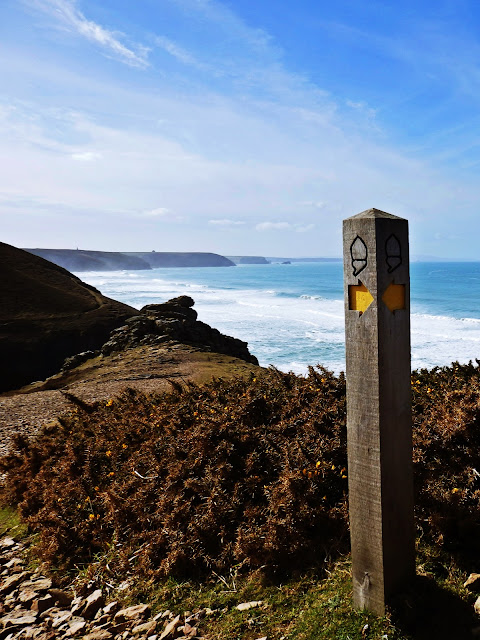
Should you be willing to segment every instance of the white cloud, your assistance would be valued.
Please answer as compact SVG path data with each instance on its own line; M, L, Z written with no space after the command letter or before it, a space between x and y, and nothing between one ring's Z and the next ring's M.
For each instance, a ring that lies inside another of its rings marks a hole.
M71 156L73 159L84 162L91 162L102 158L102 155L100 153L96 152L88 151L83 152L73 153Z
M291 224L287 222L264 222L256 225L255 227L257 231L281 230L287 230L292 228Z
M121 34L115 33L88 19L76 8L74 0L26 0L32 5L47 13L64 25L74 29L78 34L99 45L122 62L135 67L147 67L149 63L147 59L149 49L138 44L133 48L129 48L120 41Z
M243 225L246 223L244 221L227 219L212 219L207 222L211 225L221 226L225 227L229 227L241 225Z

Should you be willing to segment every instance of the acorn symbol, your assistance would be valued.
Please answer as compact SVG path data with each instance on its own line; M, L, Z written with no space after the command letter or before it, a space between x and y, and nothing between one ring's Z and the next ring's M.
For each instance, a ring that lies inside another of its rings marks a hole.
M367 247L363 240L357 235L350 248L351 257L352 259L353 275L356 276L367 266L367 258L368 254Z
M387 239L385 245L386 258L386 262L388 266L388 273L391 273L402 264L401 247L400 243L397 237L392 233Z

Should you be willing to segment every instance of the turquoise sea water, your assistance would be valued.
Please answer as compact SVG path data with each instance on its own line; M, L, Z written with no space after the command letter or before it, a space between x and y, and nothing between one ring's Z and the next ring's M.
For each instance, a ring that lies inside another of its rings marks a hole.
M321 364L337 372L344 368L343 265L335 263L304 263L257 265L245 265L228 268L183 268L125 272L93 272L77 274L85 281L94 285L105 295L139 308L146 304L163 301L185 293L194 298L199 318L223 332L248 342L251 352L256 355L262 365L272 364L281 369L304 373L309 365ZM458 263L435 263L411 263L411 288L412 368L449 364L453 361L467 362L480 356L480 262Z

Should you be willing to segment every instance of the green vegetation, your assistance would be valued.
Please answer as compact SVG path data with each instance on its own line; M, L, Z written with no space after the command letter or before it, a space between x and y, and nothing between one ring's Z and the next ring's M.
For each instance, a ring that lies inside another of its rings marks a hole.
M383 620L350 607L351 588L348 563L347 478L344 380L319 367L304 378L270 369L239 379L184 386L175 383L171 393L148 397L133 391L92 407L79 402L75 410L32 442L17 436L15 453L1 460L0 467L6 474L2 503L17 506L22 518L39 537L35 552L66 578L81 568L86 579L114 588L127 578L132 586L129 597L150 600L160 609L197 609L203 606L220 610L203 623L204 633L215 638L359 639L363 637L394 640L467 637L474 625L472 598L461 586L468 573L479 570L480 508L480 367L455 364L449 367L413 372L412 381L416 514L419 577L410 594L403 594ZM267 605L239 613L233 605L250 600L261 600Z

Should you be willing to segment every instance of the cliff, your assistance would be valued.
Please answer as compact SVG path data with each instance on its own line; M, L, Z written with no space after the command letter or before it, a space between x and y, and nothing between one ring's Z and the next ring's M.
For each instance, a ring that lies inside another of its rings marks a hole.
M0 361L2 365L0 372L0 391L17 388L32 381L44 378L58 371L66 357L88 349L97 349L106 341L111 331L122 324L129 317L138 313L135 309L105 297L93 287L86 284L66 270L35 255L0 242Z
M136 270L144 270L152 268L147 262L136 256L117 252L109 252L82 250L58 249L24 249L28 252L43 258L72 272L91 271Z
M269 261L265 257L261 256L229 256L228 258L236 264L242 265L249 264L269 264Z
M50 261L72 272L93 271L136 270L146 270L159 267L200 267L235 266L234 262L220 255L212 253L190 252L110 252L83 250L27 248L26 251Z
M150 268L171 267L224 267L235 266L234 262L221 255L213 253L191 252L159 252L153 251L151 252L128 252L123 255L135 257L144 261L148 264Z

